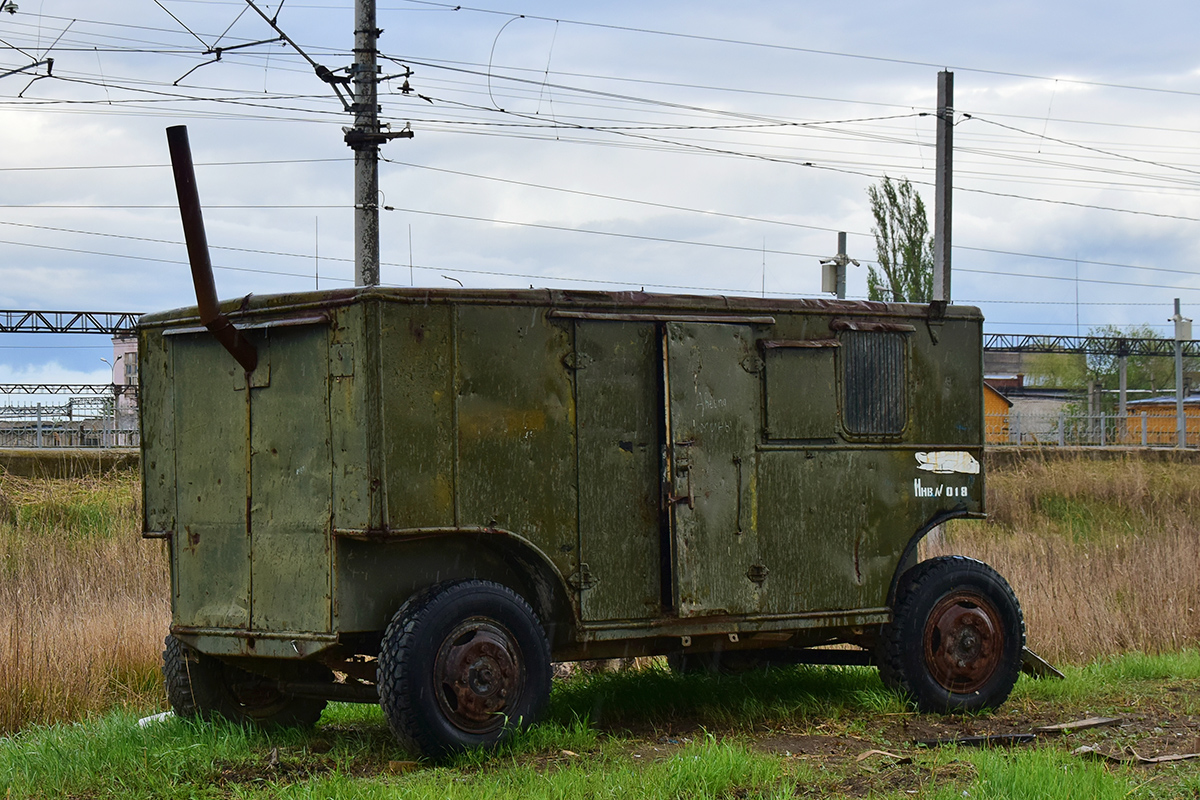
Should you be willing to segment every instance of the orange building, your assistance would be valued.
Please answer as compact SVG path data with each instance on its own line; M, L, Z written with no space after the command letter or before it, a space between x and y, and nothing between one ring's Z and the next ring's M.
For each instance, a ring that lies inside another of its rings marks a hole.
M1150 446L1172 446L1178 443L1176 401L1174 397L1161 397L1127 402L1127 416L1125 424L1126 442L1133 445L1144 443ZM1200 394L1184 398L1185 432L1187 446L1200 446Z
M1009 444L1011 437L1009 415L1013 403L985 380L984 387L985 444Z

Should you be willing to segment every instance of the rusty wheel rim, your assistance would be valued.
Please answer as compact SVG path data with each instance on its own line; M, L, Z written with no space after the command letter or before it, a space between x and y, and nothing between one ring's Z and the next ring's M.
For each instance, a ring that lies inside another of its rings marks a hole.
M982 688L995 673L1003 658L1004 636L1001 618L995 606L983 596L969 591L960 591L949 594L937 603L927 619L923 638L925 662L933 680L946 690L963 694L975 692Z
M507 718L506 711L517 704L524 682L525 672L514 637L506 628L492 620L484 618L473 618L460 622L443 641L438 650L434 668L434 687L439 704L447 719L456 727L469 733L485 734L500 728Z

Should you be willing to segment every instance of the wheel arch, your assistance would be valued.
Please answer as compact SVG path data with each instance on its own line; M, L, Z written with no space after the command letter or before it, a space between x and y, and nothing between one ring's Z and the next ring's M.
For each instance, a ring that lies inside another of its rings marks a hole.
M937 527L951 520L977 516L969 512L961 509L940 513L931 518L912 535L902 552L890 582L887 597L887 604L888 608L894 608L897 592L901 578L916 562L917 549L921 541L925 538Z
M484 532L473 531L461 535L480 547L488 549L519 576L524 586L509 586L527 601L541 620L552 648L574 640L579 618L579 612L573 594L560 570L544 552L529 540L511 531L495 529Z
M570 642L574 639L579 617L574 596L558 566L542 549L526 538L512 531L495 528L449 528L389 534L385 539L376 535L369 539L346 542L347 547L354 552L354 567L343 572L342 604L366 599L373 610L357 621L381 633L394 613L412 596L435 584L465 580L485 580L506 586L523 598L537 615L553 648Z

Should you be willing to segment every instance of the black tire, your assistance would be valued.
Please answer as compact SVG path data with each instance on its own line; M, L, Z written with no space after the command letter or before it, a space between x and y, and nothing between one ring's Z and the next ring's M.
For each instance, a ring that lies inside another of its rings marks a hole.
M317 722L327 701L296 696L279 690L275 681L227 664L190 647L172 635L167 635L163 656L163 671L167 696L173 711L181 718L211 720L218 717L237 723L248 723L264 727L310 727ZM297 664L297 669L311 679L330 677L329 671L319 665Z
M887 632L887 627L885 626L876 645L873 656L877 667L880 680L887 689L894 691L902 691L900 680L894 670L888 657Z
M549 697L551 681L550 648L543 628L535 612L520 596L504 586L486 581L473 580L436 585L411 597L394 616L384 636L379 659L378 686L382 708L392 730L403 743L435 761L469 748L492 746L514 731L535 722L543 713Z
M1024 623L1020 606L1010 586L994 569L979 561L959 556L946 556L921 562L904 574L898 588L892 623L882 628L878 655L881 680L909 695L923 712L952 713L994 708L1003 703L1013 688L1020 670L1024 643Z

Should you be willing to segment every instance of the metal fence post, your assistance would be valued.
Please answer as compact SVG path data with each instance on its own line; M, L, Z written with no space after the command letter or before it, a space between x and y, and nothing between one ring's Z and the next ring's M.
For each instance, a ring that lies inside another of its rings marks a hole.
M1147 415L1147 411L1142 411L1140 415L1141 419L1141 443L1144 448L1148 445L1148 436Z
M1059 446L1065 446L1065 413L1060 411L1058 415L1058 442Z
M42 437L42 405L39 401L37 404L37 416L35 438L35 448L41 448L43 444Z
M1099 447L1107 447L1106 417L1105 412L1101 411L1099 414Z

